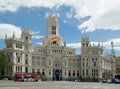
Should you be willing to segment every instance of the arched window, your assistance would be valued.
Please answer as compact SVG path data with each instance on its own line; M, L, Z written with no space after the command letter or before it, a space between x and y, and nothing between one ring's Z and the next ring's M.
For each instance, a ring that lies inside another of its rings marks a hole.
M88 69L86 69L86 75L88 75Z
M70 78L71 74L71 70L69 70L69 74L68 74Z
M20 63L20 57L18 57L17 60L18 63Z
M83 70L83 77L84 75L84 68Z
M84 43L82 45L84 48Z
M73 76L75 76L75 70L73 70Z
M96 66L96 62L94 62L94 68Z
M88 43L86 43L86 47L88 47Z

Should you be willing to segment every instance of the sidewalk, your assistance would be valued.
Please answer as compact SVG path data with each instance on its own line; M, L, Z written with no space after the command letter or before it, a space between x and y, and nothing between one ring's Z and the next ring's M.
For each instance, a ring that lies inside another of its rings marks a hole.
M0 80L0 83L4 82L2 83L6 82L9 83L10 82L14 82L14 80Z

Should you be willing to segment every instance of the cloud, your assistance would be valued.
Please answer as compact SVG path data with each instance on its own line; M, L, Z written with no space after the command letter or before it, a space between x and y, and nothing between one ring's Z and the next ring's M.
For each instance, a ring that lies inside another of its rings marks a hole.
M67 20L64 20L63 23L67 23Z
M112 47L111 42L113 42L114 49L118 51L120 51L120 38L113 38L115 39L111 39L103 43L104 47L107 49L111 49Z
M36 35L40 33L40 31L32 31L32 35Z
M32 7L43 7L51 9L53 9L53 11L55 11L60 8L59 7L63 5L72 7L72 11L71 11L65 15L69 18L75 18L79 20L87 16L91 16L91 18L86 21L83 21L83 23L78 25L78 29L83 32L92 32L96 30L96 29L111 30L120 30L120 24L119 26L120 20L120 0L88 0L1 0L0 3L0 12L9 11L10 11L14 12L18 10L18 8L23 7L31 8ZM74 15L73 13L74 10Z
M82 30L83 34L85 32L92 32L96 30L96 29L109 30L107 29L112 30L120 30L120 24L119 26L120 20L117 19L120 19L120 11L119 4L120 6L120 1L117 2L116 0L110 0L112 1L106 0L93 0L92 4L90 0L87 1L89 2L85 2L88 0L85 0L84 5L83 4L79 10L78 9L78 14L76 14L77 19L80 19L82 17L91 16L91 18L86 21L85 20L82 24L78 25L78 29Z
M69 43L68 42L67 47L76 48L81 48L81 43L79 42L77 43Z
M42 36L38 33L40 33L40 31L34 32L36 31L32 31L32 38L35 39L40 39L45 37L43 36Z
M115 39L111 39L109 40L104 42L90 41L92 47L93 46L98 46L99 43L101 47L103 47L104 50L108 49L111 50L112 48L111 42L113 42L114 49L117 51L120 51L120 38L113 38ZM67 47L75 48L78 49L76 48L81 48L81 43L79 42L75 42L77 43L67 43Z
M39 39L44 38L44 36L34 35L31 37L34 39Z
M98 19L97 20L96 27L102 29L100 28L109 29L116 30L120 30L120 23L119 25L120 21L117 19L120 19L120 9L116 9L118 10L112 10L108 12L103 15Z
M43 45L44 44L40 42L36 43L39 45Z
M14 26L16 25L8 24L0 24L0 39L5 39L5 35L6 33L8 38L13 36L11 35L14 33L15 33L15 37L19 38L21 34L21 28L19 27Z
M56 16L57 14L57 17L60 17L60 14L56 12L55 12L51 14L53 15L51 16ZM48 17L50 13L48 11L45 15L45 17Z
M68 19L73 17L73 15L72 14L67 12L66 15Z
M113 42L114 49L117 51L120 51L120 38L113 38L115 39L111 39L104 42L94 42L92 40L91 44L94 45L92 44L98 45L100 43L101 47L103 44L104 49L110 49L111 51L112 47L111 42Z
M1 4L0 2L0 10L1 12L8 11L12 11L13 12L17 11L17 10L19 6L16 2L14 4L12 0L11 1L9 0L0 0Z

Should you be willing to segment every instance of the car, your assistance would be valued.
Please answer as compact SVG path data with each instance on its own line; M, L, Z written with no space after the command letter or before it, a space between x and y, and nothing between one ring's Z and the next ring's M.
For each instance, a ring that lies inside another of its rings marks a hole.
M120 84L120 79L116 78L114 78L113 80L113 84L114 83Z
M75 82L80 82L80 80L78 79L76 79Z
M107 83L106 79L104 79L103 78L102 83Z
M107 78L106 83L112 83L112 79L108 79Z

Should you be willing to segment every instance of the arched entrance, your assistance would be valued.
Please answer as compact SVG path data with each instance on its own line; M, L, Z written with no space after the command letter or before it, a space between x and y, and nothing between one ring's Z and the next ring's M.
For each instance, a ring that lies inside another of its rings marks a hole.
M59 62L55 62L54 64L53 73L53 81L58 81L62 80L62 68L60 63Z

